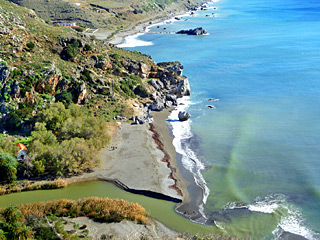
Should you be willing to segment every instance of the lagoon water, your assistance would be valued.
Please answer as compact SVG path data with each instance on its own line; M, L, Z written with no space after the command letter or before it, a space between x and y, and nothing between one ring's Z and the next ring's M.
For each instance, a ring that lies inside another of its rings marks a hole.
M189 127L173 125L177 148L183 146L176 141L181 141L184 137L196 140L197 144L187 146L191 158L201 161L206 168L201 172L209 192L204 208L206 217L228 233L244 236L250 236L254 239L270 239L285 238L283 233L289 232L311 239L320 239L320 50L320 0L299 1L295 0L222 0L211 4L207 11L198 11L195 16L184 16L182 20L151 27L150 34L138 35L139 46L134 46L135 38L128 43L129 49L152 55L156 62L180 60L185 68L184 73L190 80L192 94L185 106L192 116ZM210 34L205 36L192 36L168 34L155 34L155 32L172 32L195 27L203 26ZM220 98L218 102L208 102L208 98ZM216 109L209 109L206 105L215 105Z

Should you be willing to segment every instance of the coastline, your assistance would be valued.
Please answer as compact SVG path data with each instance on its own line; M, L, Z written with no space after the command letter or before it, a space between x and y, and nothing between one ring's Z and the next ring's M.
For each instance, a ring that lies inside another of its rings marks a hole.
M98 38L98 39L106 41L114 45L119 45L124 43L126 38L130 36L133 36L137 34L142 34L146 33L147 28L151 26L160 24L165 21L172 19L175 17L185 15L191 10L191 6L184 6L178 5L166 10L162 14L152 16L141 21L133 23L125 29L121 30L117 32L103 31L98 31L87 35L92 35ZM199 0L194 8L198 9L201 6L211 1L205 1Z
M180 174L176 160L176 153L172 141L172 137L166 124L166 120L169 114L169 109L163 111L154 113L154 123L151 125L147 124L141 125L132 125L125 123L118 127L113 125L112 134L113 136L110 145L104 148L100 152L99 157L101 161L101 167L97 167L92 173L86 173L66 179L68 184L98 180L111 182L126 191L175 202L183 202L188 201L189 197L187 188L188 183Z
M183 156L177 152L176 146L172 143L174 138L171 124L166 122L171 112L166 109L160 112L152 112L154 121L148 128L134 125L129 127L135 130L128 130L127 123L118 128L117 126L110 146L116 146L116 151L109 151L106 147L101 151L99 157L102 161L102 167L95 169L95 172L83 174L82 176L70 178L68 183L99 180L111 182L124 190L149 196L159 198L158 193L163 194L164 198L160 195L160 199L165 199L167 195L173 202L180 202L175 209L177 213L195 222L201 223L205 223L206 219L202 211L202 207L205 200L206 190L203 186L200 186L193 172L189 172L183 165L182 160ZM124 43L127 37L133 37L139 34L146 34L149 27L163 23L171 20L175 21L174 17L181 16L185 16L191 9L184 5L184 9L174 9L161 15L157 15L136 23L131 24L128 28L120 31L114 34L107 33L103 39L104 32L97 32L93 34L98 38L106 41L114 45L119 45ZM142 151L149 154L153 160L153 167L142 157L139 159L133 157L135 152L125 153L123 145L126 137L133 134L141 140L141 136L148 138L146 147L134 145L127 141L126 148L136 148L137 152ZM201 10L198 8L211 1L199 1L195 9ZM133 169L127 166L131 162L137 165ZM154 168L160 168L159 172L153 172ZM126 162L121 164L122 160L127 160Z
M206 224L207 220L203 208L205 202L209 191L205 184L206 184L200 172L203 168L202 163L198 162L194 164L194 168L198 168L196 172L186 169L183 162L184 154L178 153L176 147L173 143L174 138L173 133L173 126L167 121L171 112L166 109L160 112L152 112L154 119L155 131L154 135L158 135L154 139L157 144L157 139L160 139L160 145L164 146L160 150L166 155L168 151L170 156L168 161L166 160L166 156L164 156L163 161L167 163L167 166L171 173L168 177L174 181L173 185L166 186L177 190L179 196L182 194L182 202L177 205L175 209L176 212L194 222L202 224ZM190 13L190 9L186 8L183 10L176 10L165 16L156 16L141 22L136 23L128 28L117 33L111 38L107 40L110 44L119 45L125 44L126 38L148 33L148 28L155 25L163 24L167 21L179 21L174 19L176 17L186 16ZM201 11L200 7L214 1L201 1L197 6L195 11ZM177 110L179 107L175 107L172 111Z
M153 17L151 17L143 21L134 24L130 26L126 29L122 30L115 34L114 35L114 36L109 39L104 39L106 40L110 43L115 45L119 45L124 43L127 37L132 36L133 36L140 33L142 34L146 33L147 28L153 25L159 24L176 16L187 14L185 13L189 11L186 9L170 13L167 15L161 15Z

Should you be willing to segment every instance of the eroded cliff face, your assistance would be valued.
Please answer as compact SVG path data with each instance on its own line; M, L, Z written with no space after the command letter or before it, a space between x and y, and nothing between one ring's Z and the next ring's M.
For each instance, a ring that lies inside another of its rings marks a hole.
M100 41L82 34L77 33L71 29L49 26L36 16L32 10L21 8L11 3L0 0L0 115L0 119L3 128L10 127L19 129L23 128L30 129L32 125L32 118L39 109L45 108L50 104L59 101L65 104L76 103L88 109L88 113L107 120L118 116L127 117L132 115L132 102L137 103L154 111L160 111L165 108L169 108L176 105L176 98L191 94L188 79L182 75L183 66L178 62L156 64L151 57L138 52L130 52Z

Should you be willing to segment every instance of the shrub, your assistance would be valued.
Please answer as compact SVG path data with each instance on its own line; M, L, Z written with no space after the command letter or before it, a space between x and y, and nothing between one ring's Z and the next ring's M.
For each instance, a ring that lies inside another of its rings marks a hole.
M139 84L135 89L134 92L135 94L140 96L144 98L148 97L150 95L148 91L144 86Z
M46 215L67 216L77 217L78 216L86 216L100 221L107 222L119 222L125 219L139 223L143 224L147 224L147 218L148 214L143 207L136 203L131 203L124 200L112 199L107 198L89 197L90 198L81 199L77 201L64 199L48 201L49 202L41 202L25 204L18 207L26 218L31 215L42 217Z
M9 183L11 183L15 181L17 177L16 178L17 170L17 161L15 157L8 153L1 153L0 156L0 181L5 181Z
M6 193L6 188L5 188L1 186L0 187L0 195L2 195ZM1 239L1 238L0 237L0 239Z
M81 27L73 27L71 28L78 32L84 32L85 28Z
M51 182L49 182L41 186L42 189L54 189L63 188L67 187L67 183L66 180L61 179L57 179Z
M91 72L87 69L84 69L81 73L81 79L85 81L89 81L92 82L93 80L91 76Z
M65 106L69 106L72 102L73 104L72 95L71 93L66 91L67 90L62 90L62 92L56 95L56 101L58 102L62 102Z
M36 45L32 42L28 42L26 45L29 50L33 50L33 49L35 46Z
M75 42L69 44L65 47L63 49L60 55L60 57L64 60L70 61L74 60L74 59L77 55L78 54L80 49L79 48L80 44L78 40L73 41Z
M91 45L87 44L86 45L85 43L84 50L88 52L92 50L92 49Z

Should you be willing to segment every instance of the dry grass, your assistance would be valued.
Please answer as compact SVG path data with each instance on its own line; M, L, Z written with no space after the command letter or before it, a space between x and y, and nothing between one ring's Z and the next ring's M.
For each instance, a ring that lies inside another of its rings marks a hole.
M25 217L32 215L43 217L46 215L54 214L58 216L72 216L70 217L86 216L102 222L119 222L126 219L132 221L142 224L147 224L147 220L148 214L143 207L136 203L130 203L126 201L122 200L105 198L91 197L76 201L72 200L63 199L59 200L54 200L46 202L42 202L32 203L21 205L19 207Z
M4 187L0 186L0 195L2 195L6 193L6 189Z
M54 189L63 188L67 187L68 184L67 184L66 180L62 179L57 179L55 180L42 185L41 186L40 188L43 189Z
M17 192L28 191L38 190L47 189L53 189L64 188L68 185L66 180L62 179L57 179L53 181L42 181L38 182L24 181L19 182L15 185L6 184L1 186L0 187L0 195L8 194Z

